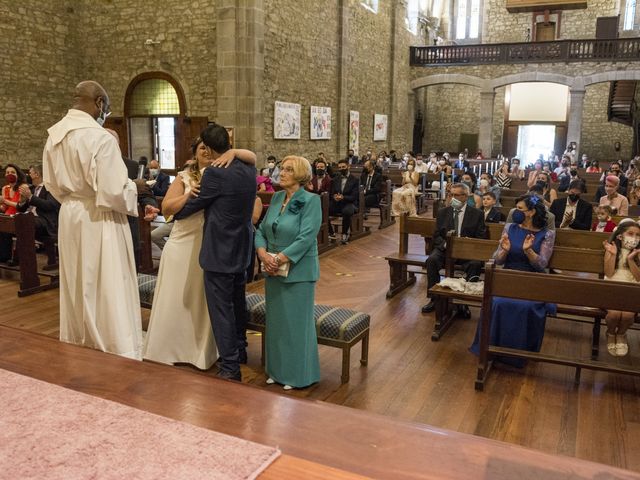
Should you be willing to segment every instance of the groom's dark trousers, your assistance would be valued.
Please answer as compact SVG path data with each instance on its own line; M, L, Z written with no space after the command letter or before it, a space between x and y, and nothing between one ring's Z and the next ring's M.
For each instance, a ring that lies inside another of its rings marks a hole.
M239 348L245 347L244 338L248 314L245 297L245 276L252 252L253 240L253 226L251 220L256 194L255 168L236 159L228 168L209 167L205 170L201 180L199 197L189 200L175 218L179 220L206 208L202 244L199 260L204 273L205 292L213 331L220 359L218 365L220 369L219 376L240 381Z

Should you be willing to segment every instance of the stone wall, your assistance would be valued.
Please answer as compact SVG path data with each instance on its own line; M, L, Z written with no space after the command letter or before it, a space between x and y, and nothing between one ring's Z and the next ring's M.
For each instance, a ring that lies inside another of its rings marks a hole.
M265 0L265 66L263 79L264 117L264 156L274 154L279 160L289 154L303 155L312 162L319 152L324 152L328 158L336 159L338 140L338 74L339 60L337 55L339 19L338 1L324 2L300 2L292 0ZM275 140L273 126L275 101L301 103L301 131L300 140ZM310 140L310 106L330 107L332 111L332 136L330 140Z
M43 147L47 137L46 130L66 112L77 73L74 51L75 41L70 28L70 20L73 16L73 11L69 5L75 2L47 2L26 0L18 2L0 2L0 49L3 53L0 57L0 165L12 162L24 167L41 162Z
M483 23L482 43L526 42L527 29L531 29L533 24L533 12L519 13L509 13L506 8L506 0L484 0L483 19L491 19ZM617 2L610 0L589 0L586 9L562 10L560 17L560 31L557 39L576 39L595 38L596 18L604 16L614 16L619 13Z
M123 115L125 92L132 79L141 73L153 71L162 71L174 77L184 89L188 116L205 116L212 120L216 117L216 14L215 2L204 0L191 0L187 2L164 2L160 5L156 0L108 0L100 2L77 2L78 25L82 26L82 39L79 54L79 72L83 77L94 79L101 83L110 95L114 117ZM147 39L160 43L152 45L145 45Z
M631 127L614 122L607 122L607 106L610 83L600 83L587 87L584 101L582 139L581 151L587 154L590 158L599 160L630 159L632 154L633 132ZM620 152L616 152L614 148L615 142L620 142L621 146Z
M503 151L504 118L505 108L505 97L506 87L500 87L495 90L495 96L493 114L492 141L492 149L491 156L495 157ZM484 156L488 156L489 152L486 152Z
M426 102L426 110L425 131L423 145L423 152L442 151L457 152L461 134L479 134L479 111L480 103L479 90L473 86L446 84L427 87Z

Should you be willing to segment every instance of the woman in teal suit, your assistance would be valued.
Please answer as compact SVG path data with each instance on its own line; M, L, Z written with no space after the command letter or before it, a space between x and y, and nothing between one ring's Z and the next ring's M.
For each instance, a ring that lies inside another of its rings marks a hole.
M267 274L265 290L266 306L266 335L265 339L267 383L280 383L286 389L306 387L320 380L319 359L314 314L315 283L319 277L317 239L322 217L320 197L305 190L304 186L310 181L312 173L310 163L304 157L288 156L282 162L280 180L283 190L274 194L267 212L256 234L256 247L258 256ZM288 266L288 276L277 275Z

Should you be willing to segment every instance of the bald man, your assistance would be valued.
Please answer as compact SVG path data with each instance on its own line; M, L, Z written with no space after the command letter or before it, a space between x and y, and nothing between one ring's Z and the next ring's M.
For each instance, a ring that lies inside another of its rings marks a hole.
M128 177L116 139L102 127L110 112L108 95L102 86L93 81L84 81L76 86L72 106L65 117L48 130L49 135L43 154L44 183L47 189L61 204L58 235L60 274L60 340L136 359L141 359L142 333L137 280L131 234L126 215L138 216L136 186Z

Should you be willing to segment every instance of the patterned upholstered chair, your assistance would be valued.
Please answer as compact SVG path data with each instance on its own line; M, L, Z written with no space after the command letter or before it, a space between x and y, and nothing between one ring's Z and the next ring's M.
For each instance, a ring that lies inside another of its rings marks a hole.
M157 276L153 275L142 274L138 274L138 283L140 299L141 306L147 308L151 308L153 302L153 298L154 292Z
M349 380L350 370L350 351L355 344L362 340L361 365L366 366L368 362L368 353L370 318L368 314L344 308L324 305L315 305L314 310L318 343L342 349L342 370L341 381L346 384ZM262 340L262 359L264 364L264 351L265 319L266 315L265 306L265 299L263 295L253 294L247 294L247 304L250 314L248 328L263 333Z

